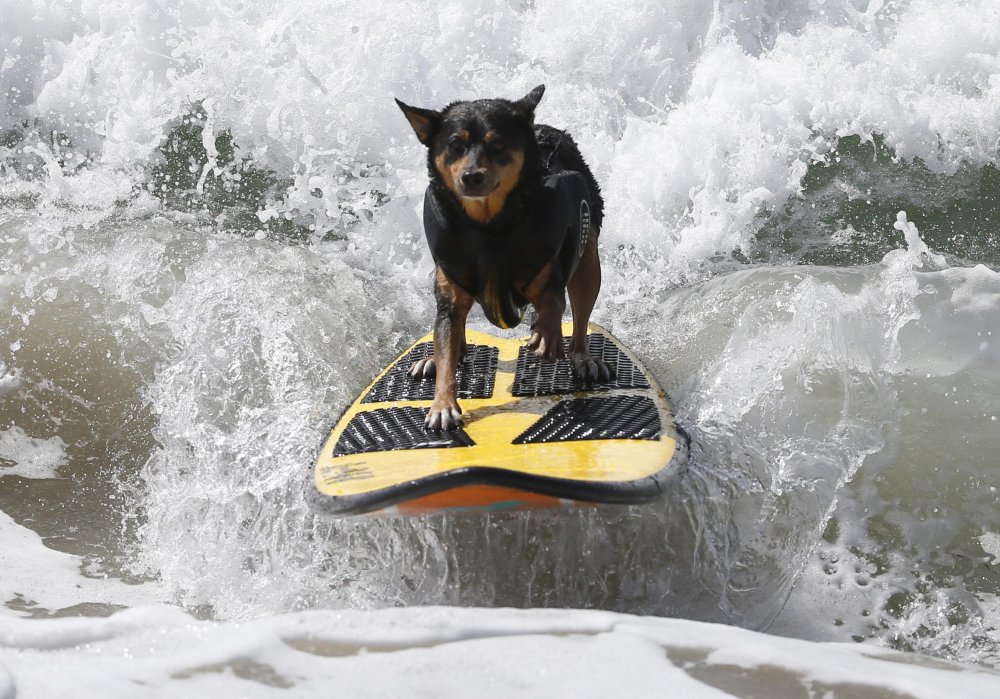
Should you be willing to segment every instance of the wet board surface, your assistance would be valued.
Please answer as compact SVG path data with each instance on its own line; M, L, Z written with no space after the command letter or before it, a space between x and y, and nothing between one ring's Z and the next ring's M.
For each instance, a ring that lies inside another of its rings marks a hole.
M434 379L414 379L407 374L414 362L432 353L432 335L424 336L385 369L341 416L320 450L307 494L313 510L330 515L405 515L450 510L488 510L572 507L587 503L641 503L656 499L686 465L687 449L676 428L668 398L642 364L605 329L591 323L588 343L592 356L602 358L615 373L610 381L588 385L574 377L569 360L542 363L526 349L527 338L506 339L471 330L467 332L468 353L457 371L459 401L466 423L451 431L430 431L422 426L433 396ZM571 324L562 326L567 347Z

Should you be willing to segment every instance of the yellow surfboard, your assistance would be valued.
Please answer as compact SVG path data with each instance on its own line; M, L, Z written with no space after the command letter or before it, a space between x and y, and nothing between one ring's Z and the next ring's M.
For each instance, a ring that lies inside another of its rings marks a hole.
M314 510L328 515L404 515L451 510L484 510L571 507L586 503L642 503L656 498L687 463L687 443L676 426L667 396L643 365L605 329L591 323L588 340L591 355L605 360L615 375L609 382L586 385L574 377L569 360L541 363L526 347L527 339L505 339L472 330L467 331L468 352L457 372L459 401L465 421L460 429L430 432L422 426L433 396L434 380L410 378L407 371L414 362L433 353L431 333L422 338L386 368L340 417L319 453L307 495ZM562 327L567 344L572 325Z

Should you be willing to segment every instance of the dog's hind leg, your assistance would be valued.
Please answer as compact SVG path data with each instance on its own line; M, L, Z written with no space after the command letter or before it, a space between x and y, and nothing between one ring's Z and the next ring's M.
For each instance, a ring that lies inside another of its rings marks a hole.
M581 378L588 381L608 381L612 375L609 367L602 361L590 356L587 340L589 319L601 287L601 270L598 252L597 232L593 231L587 242L579 263L567 286L573 317L573 333L570 345L570 357L576 374Z

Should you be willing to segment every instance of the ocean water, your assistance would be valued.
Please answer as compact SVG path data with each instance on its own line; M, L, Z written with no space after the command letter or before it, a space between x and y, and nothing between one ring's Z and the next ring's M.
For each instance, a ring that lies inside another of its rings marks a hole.
M389 696L403 686L428 696L555 694L568 688L589 697L625 686L646 697L668 686L692 696L985 697L1000 694L1000 7L994 0L621 0L584 4L562 0L293 3L226 0L0 0L0 698L75 696L85 680L98 696L133 696L139 682L151 696L268 696L284 687L310 697L339 682L353 695ZM381 367L431 326L431 262L420 227L426 156L391 98L429 108L480 96L518 97L546 83L537 119L571 131L603 187L607 217L600 237L605 283L593 317L638 352L666 388L692 441L691 463L675 491L647 506L394 520L326 520L310 513L302 494L314 454L332 421ZM459 665L465 694L448 682ZM46 670L56 656L67 672Z

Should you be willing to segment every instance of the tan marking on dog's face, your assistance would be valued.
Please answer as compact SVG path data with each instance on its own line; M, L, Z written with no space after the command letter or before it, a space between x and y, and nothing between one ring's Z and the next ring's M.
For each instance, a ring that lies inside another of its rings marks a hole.
M486 197L470 198L459 196L460 201L467 215L474 220L483 224L488 223L501 212L509 194L517 184L519 180L524 160L523 152L515 151L510 153L510 162L501 165L493 161L487 162L486 173L487 182L495 183L493 188Z
M461 200L460 186L461 176L468 165L468 154L452 162L448 162L447 153L442 153L435 158L435 165L440 174L446 186Z
M508 195L519 181L524 160L524 151L509 148L500 133L491 129L480 138L476 137L467 129L459 129L450 136L441 153L435 156L434 163L444 183L454 194L469 217L480 223L488 223L502 210ZM471 172L482 175L481 183L473 184L463 181L463 176Z
M463 129L454 134L445 148L434 160L437 169L441 175L447 187L459 197L461 176L468 165L469 155L467 149L470 138L469 132ZM462 148L460 157L455 159L451 144L454 141L460 142Z

